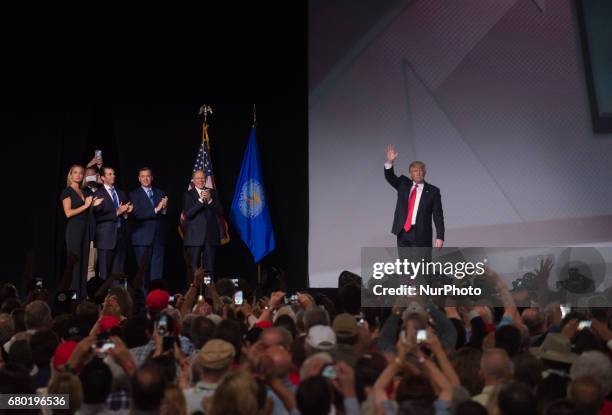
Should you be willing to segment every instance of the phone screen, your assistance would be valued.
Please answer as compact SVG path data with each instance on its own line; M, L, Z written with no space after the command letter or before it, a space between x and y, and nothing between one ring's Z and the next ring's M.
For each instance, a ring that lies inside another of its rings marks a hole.
M168 331L168 323L166 315L162 315L159 320L158 322L157 329L158 333L162 336L166 335Z
M417 335L416 337L417 343L421 343L427 340L427 331L422 329L417 331Z
M115 346L114 342L110 341L108 341L104 343L100 349L100 351L105 353L109 351L108 350L115 348Z
M115 346L114 342L108 339L104 340L102 340L98 339L92 346L93 351L98 357L103 358L109 350L115 348Z
M581 321L580 321L578 326L578 330L582 330L586 328L590 328L592 322L589 320L583 320Z
M297 294L292 294L294 295L286 296L285 296L284 300L284 304L297 304L298 302L298 298Z
M567 304L561 304L560 307L561 314L561 318L565 318L565 317L571 310L571 305Z
M243 292L241 291L236 291L234 295L234 304L238 305L242 305L243 303Z
M331 379L333 379L337 377L336 367L330 364L325 367L321 373L322 376Z

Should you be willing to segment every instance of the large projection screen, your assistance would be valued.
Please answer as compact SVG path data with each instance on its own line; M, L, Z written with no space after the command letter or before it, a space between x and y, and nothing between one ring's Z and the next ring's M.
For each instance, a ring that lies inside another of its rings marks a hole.
M405 174L411 160L423 160L427 166L426 180L441 189L446 227L446 246L529 246L606 244L612 240L612 136L592 134L574 6L570 0L533 0L393 1L385 10L366 0L354 14L339 11L342 2L310 1L309 186L309 275L311 287L336 287L339 272L346 269L359 273L361 247L396 245L396 238L390 232L397 195L383 178L384 147L391 142L400 152L395 171ZM329 22L335 18L342 19L342 24Z

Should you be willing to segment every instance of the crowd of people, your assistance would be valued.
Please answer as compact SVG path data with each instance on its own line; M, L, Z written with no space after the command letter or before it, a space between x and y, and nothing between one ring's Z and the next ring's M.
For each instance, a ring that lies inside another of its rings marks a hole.
M272 286L270 293L257 293L244 279L211 281L201 267L187 274L188 288L184 293L169 293L163 279L152 281L145 296L141 281L148 265L144 261L137 275L129 278L113 277L87 283L87 299L73 300L63 291L51 294L32 282L24 298L12 284L4 284L0 291L0 341L1 347L0 394L70 395L70 409L31 408L30 413L132 414L374 414L539 415L612 413L612 380L610 308L568 309L562 319L559 303L517 307L514 298L521 293L511 292L502 280L497 280L504 307L451 303L437 305L421 297L388 308L361 307L361 283L358 277L342 273L337 291L327 295L314 291L289 294ZM71 261L63 279L70 281L75 260Z

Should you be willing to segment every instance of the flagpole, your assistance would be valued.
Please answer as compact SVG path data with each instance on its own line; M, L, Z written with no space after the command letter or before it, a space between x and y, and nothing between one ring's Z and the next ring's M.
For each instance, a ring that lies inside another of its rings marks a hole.
M255 265L257 265L257 287L261 293L262 290L261 277L261 260L260 262L256 262ZM253 128L257 128L257 107L254 103L253 106Z
M261 289L261 263L257 263L257 288Z
M211 106L204 104L200 107L199 111L199 115L203 115L204 119L203 124L203 129L202 142L204 143L205 139L206 141L208 137L207 131L208 125L207 120L208 114L213 114L213 111Z
M260 292L262 291L261 270L261 262L257 262L256 264L257 268L257 288ZM256 128L257 119L256 114L256 104L253 104L253 123L251 127Z

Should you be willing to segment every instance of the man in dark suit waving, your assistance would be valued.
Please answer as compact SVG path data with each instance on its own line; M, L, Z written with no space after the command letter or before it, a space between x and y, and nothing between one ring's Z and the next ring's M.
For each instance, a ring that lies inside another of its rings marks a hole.
M131 239L137 263L140 264L145 253L149 258L149 268L145 276L145 283L149 283L150 280L159 279L163 276L164 255L166 239L166 216L168 199L164 191L152 186L153 180L152 169L143 166L138 173L138 179L141 186L130 193L130 199L134 207L132 216L133 220L133 225Z
M385 178L397 191L397 199L392 231L397 237L398 247L432 247L432 219L436 228L436 237L434 245L438 249L442 248L444 241L444 222L440 191L437 187L425 182L424 178L426 173L425 164L419 161L412 162L409 167L410 178L403 176L395 176L393 164L398 154L392 145L387 145L387 160L385 164Z
M100 175L103 185L94 193L94 197L104 199L101 203L93 208L96 226L95 231L94 244L98 251L98 264L100 277L105 279L112 274L124 273L124 268L126 245L126 219L133 210L133 206L124 192L115 187L116 176L113 167L103 166L100 171Z
M205 173L201 170L197 170L193 174L192 180L195 186L193 189L185 193L184 198L183 212L186 218L184 238L184 245L190 255L192 268L194 269L201 265L207 271L213 273L216 248L220 243L220 236L217 216L223 213L222 207L215 194L214 190L205 187L206 179Z

